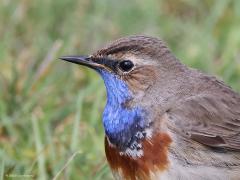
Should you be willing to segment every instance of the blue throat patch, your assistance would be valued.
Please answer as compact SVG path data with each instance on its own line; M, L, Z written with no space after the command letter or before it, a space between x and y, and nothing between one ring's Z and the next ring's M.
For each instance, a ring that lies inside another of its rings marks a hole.
M132 98L132 93L129 89L126 83L115 75L111 73L104 70L97 71L100 73L104 81L106 87L107 95L107 102L103 114L103 123L105 130L105 132L110 142L116 146L121 150L124 150L132 145L132 142L139 141L139 137L137 137L138 132L143 132L146 126L145 118L145 114L143 110L139 107L129 108L124 105L126 102Z

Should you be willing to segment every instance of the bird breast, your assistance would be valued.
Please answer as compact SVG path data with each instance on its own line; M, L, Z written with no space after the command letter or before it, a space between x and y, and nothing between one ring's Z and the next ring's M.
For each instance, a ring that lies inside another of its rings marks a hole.
M153 174L158 174L165 171L169 168L168 150L172 141L169 135L165 133L160 133L155 135L150 139L146 139L142 141L143 156L137 158L133 158L129 156L120 154L120 153L115 147L111 146L105 137L105 150L107 159L110 166L114 174L122 179L136 180L139 179L151 179Z

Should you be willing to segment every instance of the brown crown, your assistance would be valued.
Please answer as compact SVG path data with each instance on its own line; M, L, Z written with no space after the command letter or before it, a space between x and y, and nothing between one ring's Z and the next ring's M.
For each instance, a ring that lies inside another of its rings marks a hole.
M160 40L156 38L140 35L135 35L137 36L132 36L121 38L109 44L102 49L98 51L97 52L94 56L106 56L115 54L120 53L124 53L129 52L137 54L140 53L142 54L154 56L155 55L159 56L163 56L167 54L170 54L170 51L163 41Z

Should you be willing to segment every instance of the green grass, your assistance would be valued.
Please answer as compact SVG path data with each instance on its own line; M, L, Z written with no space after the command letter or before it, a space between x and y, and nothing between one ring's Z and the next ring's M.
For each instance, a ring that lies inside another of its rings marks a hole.
M0 139L0 179L5 179L9 175L31 175L39 179L112 179L111 174L105 159L103 141L104 133L101 121L101 115L105 102L105 91L102 81L95 72L87 69L58 60L58 56L73 54L89 54L102 45L114 39L131 34L146 34L159 37L165 40L177 57L184 63L188 65L216 75L233 87L236 91L240 92L240 1L236 0L173 0L165 1L151 0L147 1L141 0L126 1L88 0L59 0L55 1L49 0L25 0L19 1L1 0L0 5Z

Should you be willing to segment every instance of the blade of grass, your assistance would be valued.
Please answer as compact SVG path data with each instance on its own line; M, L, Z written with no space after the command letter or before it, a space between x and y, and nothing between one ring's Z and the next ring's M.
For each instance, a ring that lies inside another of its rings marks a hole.
M211 11L211 14L209 16L206 20L206 26L208 31L211 31L213 27L214 27L221 16L224 12L228 5L230 1L231 0L222 0L220 1L215 1L215 5L214 3L213 7Z
M31 88L35 89L34 88L35 86L39 79L40 79L46 76L51 65L51 63L57 58L55 58L57 53L61 47L62 45L62 41L60 40L56 40L53 44L53 45L49 51L47 55L42 62L38 68L35 75L33 79L33 83Z
M45 167L45 161L44 152L41 150L43 150L43 146L41 141L39 129L38 121L35 115L32 115L32 119L31 117L33 129L34 139L35 144L37 153L38 155L37 159L39 160L37 160L38 166L38 175L39 179L43 179L43 180L47 179L47 177Z
M97 121L96 120L99 115L99 108L104 100L105 96L104 98L105 89L99 89L96 93L96 97L97 97L94 104L93 105L91 112L90 118L89 118L90 120L92 125L96 125L94 124L97 123Z
M4 166L4 160L2 160L0 172L0 180L3 180L4 178L4 168L5 164Z
M82 113L82 109L84 94L84 92L80 92L82 93L79 93L77 100L76 107L76 114L75 119L73 125L73 129L71 141L71 147L70 147L72 151L77 147L79 138L78 137L79 133L79 129L80 121Z
M80 153L82 152L78 151L76 152L70 157L66 163L62 168L63 169L59 169L61 170L53 177L53 180L57 180L57 179L62 172L66 169L72 160L74 160L75 156L79 154L82 154Z

